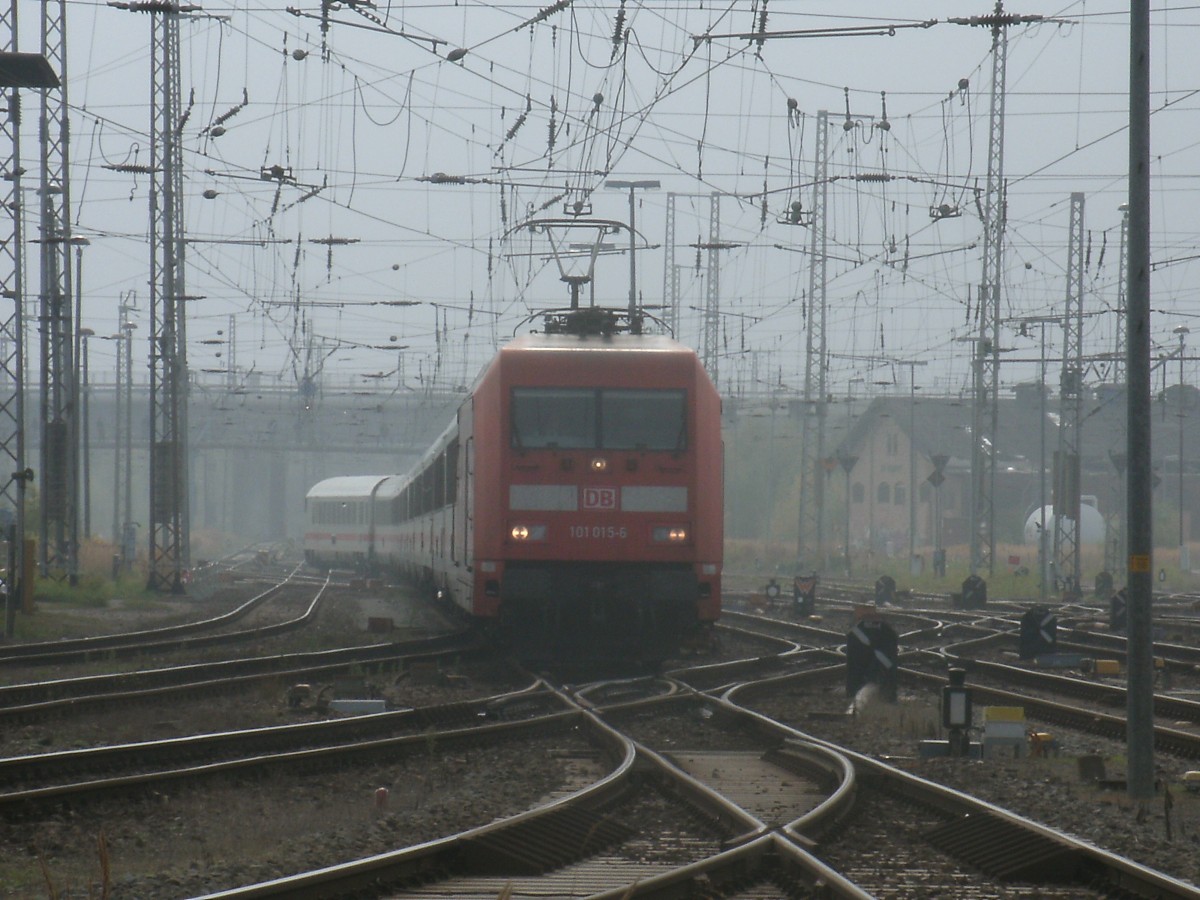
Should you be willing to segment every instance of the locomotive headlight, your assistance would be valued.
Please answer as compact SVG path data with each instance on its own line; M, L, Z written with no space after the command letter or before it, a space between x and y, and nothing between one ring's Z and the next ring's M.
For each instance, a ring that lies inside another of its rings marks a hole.
M545 540L546 535L546 525L534 525L516 524L511 527L510 534L513 539L520 542Z
M655 542L681 543L685 543L689 537L688 528L681 526L658 526L653 529L653 538Z
M601 457L597 457L590 460L590 467L593 472L601 473L606 471L608 467L608 462L606 458Z

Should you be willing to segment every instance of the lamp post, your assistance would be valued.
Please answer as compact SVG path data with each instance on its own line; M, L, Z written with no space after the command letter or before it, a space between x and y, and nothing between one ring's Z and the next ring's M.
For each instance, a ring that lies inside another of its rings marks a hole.
M1039 597L1042 602L1046 602L1049 585L1049 569L1050 555L1047 551L1049 533L1046 520L1046 366L1047 362L1046 345L1046 325L1063 326L1064 320L1062 316L1049 315L1022 317L1017 320L1021 327L1021 335L1025 337L1027 325L1038 325L1040 338L1039 413L1039 443L1040 447L1039 474L1039 522L1038 545Z
M123 406L124 401L123 386L125 340L126 336L123 331L119 331L103 338L113 343L116 351L114 375L113 457L112 488L112 520L111 531L113 547L118 547L120 540L120 490Z
M1178 470L1179 534L1179 545L1180 553L1179 564L1181 571L1187 572L1190 568L1189 550L1185 539L1184 524L1184 420L1185 413L1184 374L1185 340L1190 331L1187 325L1178 325L1172 330L1179 338L1179 352L1178 422L1179 428Z
M945 552L942 545L942 519L940 489L945 480L944 471L950 459L948 454L934 454L929 458L934 467L934 471L927 478L927 482L932 485L934 494L934 511L933 534L934 541L933 560L934 574L945 577Z
M848 577L851 573L850 538L850 528L851 506L852 499L850 478L851 472L858 460L858 456L843 452L838 453L837 460L845 473L845 503L846 507L845 520L844 541L845 571Z
M130 572L135 553L136 534L132 518L132 366L133 332L137 327L131 316L136 310L133 292L129 291L118 308L118 331L119 335L117 365L117 433L119 438L114 443L114 463L113 494L114 511L113 522L113 540L119 551L119 568ZM124 464L123 478L121 468L122 459ZM123 486L123 516L122 511L122 484Z
M95 333L80 327L82 308L82 267L83 249L90 245L90 240L81 236L66 237L66 243L75 248L75 265L74 278L75 286L73 319L74 326L73 345L73 366L71 392L71 413L69 454L73 460L71 468L74 481L73 490L78 504L69 524L69 584L77 585L79 572L80 514L86 519L86 476L83 469L86 441L81 420L83 405L83 383L86 379L86 370L81 368L83 347L86 340L85 332ZM86 520L83 525L83 536L88 535Z
M87 539L91 537L90 467L90 425L89 366L88 339L96 334L92 328L82 327L77 330L81 342L80 410L81 421L80 444L80 470L82 485L83 538Z
M635 217L635 190L640 189L657 189L661 187L661 183L657 180L611 180L605 182L606 187L612 189L627 189L629 193L629 239L630 268L629 309L630 324L633 328L637 310L636 287L636 240Z
M928 365L927 361L915 361L909 360L898 363L910 367L910 392L909 441L908 453L909 459L909 537L908 560L910 574L916 575L915 553L917 524L916 506L917 494L915 459L916 446L915 433L915 367Z

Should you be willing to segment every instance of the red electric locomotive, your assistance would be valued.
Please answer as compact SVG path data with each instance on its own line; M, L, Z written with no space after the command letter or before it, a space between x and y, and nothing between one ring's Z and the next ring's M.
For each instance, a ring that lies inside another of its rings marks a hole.
M477 616L498 617L509 635L523 644L565 647L584 642L621 653L669 645L697 626L718 618L723 538L720 401L693 351L663 337L628 335L582 337L567 334L524 337L504 348L477 384L473 395L474 533L473 610Z
M662 335L562 331L520 337L502 348L476 381L455 421L411 474L376 489L373 560L420 578L480 620L495 624L523 656L545 658L661 658L684 642L704 635L720 614L723 547L723 451L718 394L694 351Z

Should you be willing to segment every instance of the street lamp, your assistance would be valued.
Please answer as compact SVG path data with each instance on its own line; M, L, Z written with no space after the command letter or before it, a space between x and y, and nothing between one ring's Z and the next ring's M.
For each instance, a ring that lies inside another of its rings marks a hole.
M85 356L86 337L95 332L80 327L82 312L82 287L83 249L92 243L86 237L73 236L66 239L66 243L75 248L75 269L74 276L75 288L73 321L75 325L73 356L76 369L73 373L72 434L70 452L75 460L74 471L75 485L76 496L83 513L83 537L89 536L87 493L88 477L86 466L87 443L86 424L80 422L86 408L86 391L87 373ZM79 512L78 508L71 523L71 559L70 582L74 586L78 579L80 531Z
M915 555L917 520L916 506L917 492L915 460L916 443L915 436L915 367L928 365L927 361L911 361L899 361L910 368L910 395L909 440L908 454L909 458L909 538L908 561L910 574L917 575Z
M837 461L841 466L845 474L845 503L846 507L844 541L845 571L847 578L851 573L850 538L850 525L852 497L850 475L858 460L858 456L842 451L837 455Z
M88 338L95 335L94 329L81 327L77 332L81 345L81 375L79 380L81 428L80 453L82 488L83 536L85 539L91 537L90 471L90 418Z
M659 180L609 180L605 183L606 188L615 189L627 189L629 193L629 213L630 219L629 230L630 276L629 299L629 310L630 324L633 328L637 310L636 289L636 240L635 217L635 189L657 189L661 187Z
M1046 343L1046 325L1053 325L1061 327L1065 324L1062 316L1024 316L1015 321L1020 322L1022 336L1026 335L1028 325L1039 325L1040 339L1039 414L1039 439L1040 449L1039 472L1039 521L1038 544L1039 596L1041 601L1045 602L1048 592L1050 555L1047 551L1049 532L1046 519L1046 461L1047 457L1046 438L1046 366L1047 362Z
M119 548L117 568L129 572L136 553L136 532L132 517L132 374L133 332L138 328L132 317L137 309L134 295L131 290L123 297L118 309L116 394L113 487L113 514L112 527L114 544Z
M1184 372L1185 340L1190 331L1187 325L1178 325L1172 330L1179 338L1179 378L1178 401L1179 440L1178 469L1179 534L1180 559L1179 564L1181 571L1189 571L1190 567L1189 553L1184 531L1184 411Z

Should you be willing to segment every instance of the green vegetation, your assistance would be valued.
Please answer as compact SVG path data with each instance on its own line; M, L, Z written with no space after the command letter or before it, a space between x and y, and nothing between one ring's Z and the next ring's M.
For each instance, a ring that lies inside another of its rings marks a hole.
M48 578L37 578L34 589L34 615L18 614L15 620L15 639L23 641L55 640L66 635L94 632L95 610L102 610L118 604L124 610L146 610L154 608L162 600L159 594L145 590L145 577L135 573L115 583L98 575L84 575L74 587L67 582Z
M40 578L36 581L34 594L35 604L51 604L71 608L105 608L115 598L120 597L125 608L144 609L153 606L159 595L146 590L144 576L136 574L125 576L115 582L98 575L86 574L79 578L75 586L68 582L49 578Z

